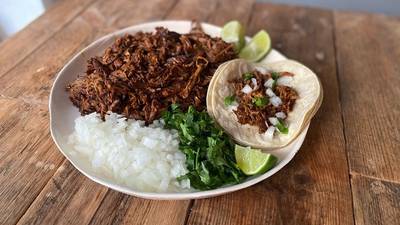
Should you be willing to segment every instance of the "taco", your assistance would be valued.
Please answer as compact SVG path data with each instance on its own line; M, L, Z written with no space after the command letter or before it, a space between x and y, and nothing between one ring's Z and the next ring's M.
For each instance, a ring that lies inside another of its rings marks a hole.
M241 59L236 59L222 64L215 73L208 88L207 99L207 111L225 131L240 144L256 148L265 149L281 148L292 142L308 124L319 108L322 101L322 86L316 74L302 64L292 60L287 60L266 64L254 64Z

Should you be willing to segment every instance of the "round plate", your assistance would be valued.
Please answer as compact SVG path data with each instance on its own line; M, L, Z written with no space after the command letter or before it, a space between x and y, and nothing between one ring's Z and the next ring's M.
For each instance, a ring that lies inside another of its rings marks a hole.
M284 148L271 152L279 158L279 161L275 167L264 174L251 177L239 184L219 188L214 190L177 193L163 193L145 192L137 191L125 185L119 183L103 174L97 172L91 167L91 163L86 159L79 157L79 154L70 154L73 147L68 142L68 136L74 131L74 120L81 115L78 110L71 102L65 89L66 85L76 79L77 75L83 73L86 69L86 62L92 56L101 55L105 49L113 43L116 37L129 33L133 34L139 31L150 32L156 27L162 26L179 33L186 33L190 31L191 27L191 21L160 21L137 25L123 29L102 37L85 48L71 59L58 74L55 80L51 91L49 103L50 119L50 128L52 137L55 143L64 156L71 162L76 169L92 180L110 188L130 195L150 199L175 200L203 198L224 194L245 188L255 184L271 176L284 167L291 160L301 147L307 132L308 126L296 140ZM283 60L287 58L273 48L268 55L262 61L270 62ZM203 23L202 26L205 32L212 36L219 36L221 28L210 24Z

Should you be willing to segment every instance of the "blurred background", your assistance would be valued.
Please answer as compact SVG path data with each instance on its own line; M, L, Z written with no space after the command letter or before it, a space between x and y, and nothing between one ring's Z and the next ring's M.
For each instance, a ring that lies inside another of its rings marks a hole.
M0 42L15 33L22 29L36 18L42 14L50 7L59 0L0 0L1 7L0 8ZM368 12L381 13L389 15L400 16L400 0L256 0L259 2L265 2L283 4L299 5L323 8L343 10L364 11Z

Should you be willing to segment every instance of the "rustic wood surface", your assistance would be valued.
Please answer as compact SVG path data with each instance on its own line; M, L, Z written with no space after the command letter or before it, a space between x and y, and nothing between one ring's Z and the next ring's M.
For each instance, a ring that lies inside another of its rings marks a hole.
M381 15L347 12L339 12L309 8L258 3L240 0L124 0L118 1L98 0L72 1L62 0L43 15L20 32L0 44L0 159L0 224L284 224L400 224L400 63L400 19ZM226 195L209 199L180 201L157 201L140 199L116 192L93 182L78 172L59 152L53 143L49 133L49 122L47 106L49 91L55 75L71 57L94 40L112 31L142 22L163 19L195 19L221 25L232 19L237 19L246 25L248 35L252 35L261 29L267 29L272 38L273 46L289 57L300 61L315 71L319 76L324 88L325 97L321 108L312 122L304 144L292 162L271 178L252 187Z

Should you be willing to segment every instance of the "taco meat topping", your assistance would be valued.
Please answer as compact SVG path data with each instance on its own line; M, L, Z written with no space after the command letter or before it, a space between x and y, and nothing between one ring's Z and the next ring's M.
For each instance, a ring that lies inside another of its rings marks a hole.
M143 120L149 123L160 117L160 113L170 105L178 102L183 110L193 104L197 110L203 110L205 106L205 101L208 85L214 72L221 63L237 57L233 44L226 43L220 38L214 38L204 33L198 24L195 24L189 34L181 34L159 27L152 33L139 32L134 35L127 34L123 37L117 38L111 47L107 48L102 56L89 58L87 65L87 71L67 86L70 99L83 115L98 112L103 118L108 111L124 115L128 118Z
M233 85L235 93L234 96L227 96L224 101L226 106L236 114L239 123L252 125L259 127L259 133L265 133L269 136L273 133L275 129L282 133L286 133L288 132L285 120L288 114L293 108L298 95L296 91L292 88L282 84L289 84L294 75L288 72L267 72L265 75L257 70L250 72L244 73L241 78L228 81ZM230 107L235 104L234 108Z

